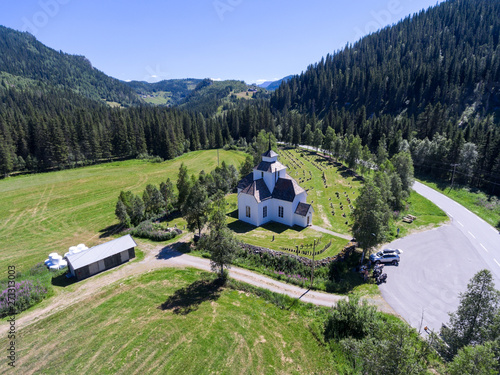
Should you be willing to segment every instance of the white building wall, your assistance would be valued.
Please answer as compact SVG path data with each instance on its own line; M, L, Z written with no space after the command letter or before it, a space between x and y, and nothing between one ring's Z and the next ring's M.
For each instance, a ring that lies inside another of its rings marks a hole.
M256 200L253 196L246 194L241 194L241 192L238 196L238 219L256 226L260 225L258 220L259 214L258 205ZM246 217L246 208L249 205L250 209L251 218Z
M293 202L284 201L276 199L271 199L272 203L271 212L268 211L268 215L271 214L271 220L290 226L294 226L294 217ZM284 210L283 218L278 217L279 211L279 206L282 206Z

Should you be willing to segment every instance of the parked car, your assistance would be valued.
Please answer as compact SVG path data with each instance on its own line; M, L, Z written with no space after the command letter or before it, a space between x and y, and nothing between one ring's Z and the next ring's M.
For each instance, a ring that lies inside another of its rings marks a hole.
M390 253L402 254L403 252L404 251L400 249L396 249L386 248L381 251L385 254Z
M398 265L400 261L400 257L398 253L394 252L386 252L382 251L380 251L375 254L370 255L370 260L376 264L383 263L389 264Z

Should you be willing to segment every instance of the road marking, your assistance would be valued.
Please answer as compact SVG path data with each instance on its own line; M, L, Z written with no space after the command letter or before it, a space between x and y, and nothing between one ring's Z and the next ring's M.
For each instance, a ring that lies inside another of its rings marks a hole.
M448 216L450 216L452 218L454 217L448 212L446 212Z
M487 253L488 251L484 245L480 243L480 245Z
M458 225L459 223L463 228L464 226L461 222L457 220Z
M500 263L494 258L494 260L499 267L500 267Z
M475 240L476 238L469 230L468 232Z

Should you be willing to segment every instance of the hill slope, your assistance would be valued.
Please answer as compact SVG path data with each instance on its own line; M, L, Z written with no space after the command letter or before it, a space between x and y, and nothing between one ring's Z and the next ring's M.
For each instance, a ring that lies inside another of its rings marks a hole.
M58 88L69 89L79 94L95 100L102 100L119 103L123 105L139 104L140 100L130 87L94 68L90 62L83 56L72 55L56 51L44 45L29 33L22 33L6 27L0 26L0 72L5 72L14 76L18 76L45 83Z
M392 27L388 27L366 37L337 53L329 55L318 63L310 66L305 73L295 77L276 91L271 100L272 106L276 110L296 109L322 116L329 108L337 109L356 110L364 106L368 115L386 113L396 115L406 111L409 115L421 113L428 104L440 103L448 108L450 115L459 116L467 111L480 114L493 113L499 114L500 104L500 48L499 44L500 24L500 0L451 0L407 18Z
M173 106L180 104L196 87L202 80L200 79L193 79L190 78L186 79L178 79L164 80L154 83L150 83L142 81L135 81L125 82L125 84L133 89L138 95L142 96L143 100L149 103L154 104L172 105Z

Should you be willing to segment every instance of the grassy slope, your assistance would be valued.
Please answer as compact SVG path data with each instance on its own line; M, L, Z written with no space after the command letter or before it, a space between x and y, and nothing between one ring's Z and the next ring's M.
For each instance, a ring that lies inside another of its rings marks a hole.
M346 234L350 234L350 224L345 224L349 219L350 210L345 193L350 197L353 205L362 182L349 175L345 167L333 164L312 152L304 150L300 152L296 149L292 150L281 151L280 156L280 162L288 167L288 173L305 189L309 189L308 194L308 202L312 204L314 209L313 224L320 226L338 233ZM311 162L324 168L327 183L325 188L322 178L323 172ZM298 164L297 160L303 161L304 165ZM339 192L340 197L338 199L335 192ZM346 213L346 218L342 217L342 213ZM335 215L332 214L331 202ZM343 210L339 209L342 202Z
M319 344L308 328L314 314L295 309L283 310L255 295L234 290L208 291L198 283L204 273L193 269L185 270L165 269L120 282L120 286L112 285L85 301L59 312L20 331L21 341L18 345L20 362L16 371L24 373L40 372L54 374L74 372L81 373L91 372L100 374L145 372L150 373L193 374L209 373L240 374L280 373L284 374L333 373L327 349ZM177 291L191 285L191 289L184 289L176 306L181 306L180 311L158 308Z
M436 190L454 200L462 205L486 221L491 225L499 229L500 229L500 203L490 209L478 203L481 201L486 202L492 197L482 192L478 191L477 192L471 191L465 188L457 188L450 190L448 185L437 184L427 180L418 180L422 183Z
M91 246L100 243L99 232L111 225L117 223L114 213L117 196L121 190L130 190L139 195L148 183L158 184L167 179L176 180L179 167L182 161L186 164L189 173L197 173L202 169L209 171L217 166L217 150L193 152L163 163L153 163L135 160L111 163L77 169L34 175L13 177L0 181L0 243L0 269L6 269L7 265L14 265L20 270L26 269L41 261L45 260L50 252L65 253L68 247L81 243ZM230 164L239 165L244 159L244 153L228 152L220 150L220 160Z
M295 246L306 245L301 250L312 251L312 247L307 245L312 245L314 240L319 241L316 251L321 250L330 240L333 244L323 253L314 259L320 259L338 254L348 242L344 239L316 231L310 228L290 227L277 223L270 223L258 228L237 219L237 194L230 194L226 199L228 206L228 213L227 222L230 229L234 231L239 239L246 243L257 246L268 248L273 250L287 252L285 249L295 249ZM312 256L300 254L302 256L312 258Z

